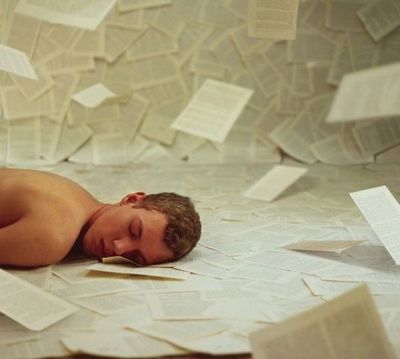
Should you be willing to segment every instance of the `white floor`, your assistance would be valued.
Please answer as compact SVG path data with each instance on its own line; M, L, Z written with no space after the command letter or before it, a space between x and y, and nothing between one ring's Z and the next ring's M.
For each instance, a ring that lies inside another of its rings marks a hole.
M386 185L396 197L400 198L400 165L389 164L343 167L335 167L318 164L310 167L308 173L272 203L243 198L241 194L269 169L271 165L189 165L175 166L99 167L62 163L47 169L75 180L103 201L116 202L127 192L136 191L155 192L172 191L191 196L201 214L203 225L203 233L200 243L188 258L175 264L175 269L186 276L184 281L176 281L146 277L124 277L119 280L101 274L86 276L84 268L94 260L78 262L41 269L34 278L36 284L83 308L77 313L41 332L30 332L4 316L0 316L0 358L63 356L70 354L67 348L93 354L120 357L135 357L184 354L185 350L216 354L250 352L247 334L316 305L362 282L367 282L393 344L399 348L400 282L399 270L386 250L382 247L350 197L349 192L382 185ZM281 246L302 239L365 239L365 243L341 253L313 255L286 250ZM19 343L9 339L7 346L2 338L16 338Z

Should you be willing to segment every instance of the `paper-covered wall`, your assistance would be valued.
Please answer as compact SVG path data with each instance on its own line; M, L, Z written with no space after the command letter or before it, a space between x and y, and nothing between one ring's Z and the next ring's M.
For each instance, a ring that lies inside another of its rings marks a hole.
M40 1L1 0L0 5L0 43L24 52L32 64L38 77L37 81L0 71L0 86L2 117L0 121L0 161L15 164L37 162L52 163L66 159L75 162L102 164L123 164L131 161L158 162L185 160L192 163L253 162L279 162L283 153L308 164L318 161L334 164L365 163L381 158L399 159L400 119L396 117L333 123L326 123L327 115L344 74L393 63L400 62L400 3L395 0L374 1L368 0L300 1L295 40L285 40L249 37L248 0L136 0L100 1L96 11L76 14L94 1L44 2L40 5L55 6L47 11L34 9ZM254 90L253 94L224 141L219 143L178 131L170 127L206 79L212 79ZM359 101L355 90L350 103ZM275 17L272 21L276 30L280 19ZM392 89L398 93L400 86L398 80ZM80 3L80 7L73 8L72 3Z

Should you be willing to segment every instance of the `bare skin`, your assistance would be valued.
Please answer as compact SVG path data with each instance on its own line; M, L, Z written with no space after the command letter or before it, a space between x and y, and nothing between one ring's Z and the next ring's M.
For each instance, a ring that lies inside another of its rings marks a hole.
M41 171L0 168L0 265L9 265L33 267L57 263L67 255L77 241L81 242L83 251L87 256L100 257L119 255L133 260L142 265L152 264L172 260L173 254L163 241L167 218L160 212L136 207L144 197L144 193L134 193L126 195L119 203L111 204L100 202L87 191L76 183L64 177Z

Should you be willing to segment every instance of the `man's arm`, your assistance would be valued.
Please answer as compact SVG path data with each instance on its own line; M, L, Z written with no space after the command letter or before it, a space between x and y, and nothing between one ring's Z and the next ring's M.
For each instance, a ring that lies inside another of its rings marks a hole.
M69 250L64 243L49 232L46 228L42 228L31 218L24 218L6 227L0 228L0 265L8 265L34 267L53 264L62 259Z

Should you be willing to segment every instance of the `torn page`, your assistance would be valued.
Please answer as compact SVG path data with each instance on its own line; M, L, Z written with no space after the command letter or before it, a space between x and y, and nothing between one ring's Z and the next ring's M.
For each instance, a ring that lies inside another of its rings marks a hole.
M283 248L294 250L305 251L316 251L341 253L343 251L347 249L365 242L364 240L323 240L319 241L313 240L305 240L296 242L283 246Z
M291 359L306 358L352 359L358 358L373 359L377 358L394 359L395 355L380 318L378 312L366 286L361 286L346 293L324 304L293 317L273 326L265 328L250 334L250 340L254 359L283 358Z
M105 86L101 83L98 83L79 92L72 95L71 97L76 101L82 105L86 107L93 108L99 106L108 100L117 97L117 95L111 91Z
M296 36L297 19L299 4L299 0L280 1L270 0L249 0L248 15L248 33L250 37L257 37L286 40L294 40Z
M46 292L27 282L0 269L0 291L2 294L0 300L0 311L25 327L32 330L41 330L68 316L78 310L76 307Z
M227 135L248 101L252 94L253 90L232 85L214 80L208 79L197 92L187 106L170 127L196 136L203 137L216 142L223 142Z
M34 69L25 53L16 49L0 44L0 70L6 71L13 74L31 79L36 80L38 79Z
M75 0L64 2L54 1L40 2L33 0L21 0L18 4L15 10L18 13L53 23L92 30L95 30L118 0Z
M380 186L356 192L349 193L351 197L369 224L386 248L398 266L400 263L400 244L399 239L400 217L400 205L386 186Z
M400 93L400 64L396 63L388 65L361 71L345 75L342 80L329 113L326 120L328 122L340 122L371 119L378 119L400 115L400 104L398 100ZM353 96L356 92L357 96Z
M269 172L243 193L243 197L251 198L268 201L272 201L307 172L307 168L289 166L279 165L275 165Z
M369 3L359 10L357 13L359 17L364 24L368 32L375 41L379 41L386 35L400 25L400 3L396 0L376 0Z

